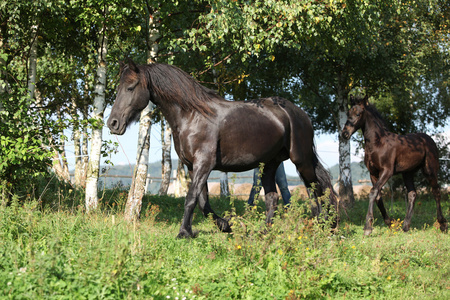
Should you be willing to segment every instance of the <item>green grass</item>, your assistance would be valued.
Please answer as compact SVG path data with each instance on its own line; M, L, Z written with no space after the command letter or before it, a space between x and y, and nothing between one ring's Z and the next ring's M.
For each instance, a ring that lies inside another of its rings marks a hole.
M347 212L350 218L342 213L339 231L332 235L325 224L310 219L305 205L296 201L287 212L279 214L270 230L265 228L263 206L248 210L241 200L212 199L212 206L219 213L231 212L235 224L233 235L219 232L210 219L203 218L198 210L194 218L194 229L199 230L197 239L175 240L183 212L184 199L151 196L146 198L140 224L126 224L121 214L124 201L123 192L111 191L103 195L102 209L94 214L85 214L82 208L72 202L64 206L64 200L52 208L41 208L35 201L0 209L0 298L20 299L170 299L330 299L450 299L450 237L435 228L435 202L422 195L416 206L411 231L405 234L400 230L405 211L405 203L399 200L393 203L392 217L400 220L390 229L380 220L376 220L372 236L363 238L363 225L367 207L367 201L358 201L353 209ZM448 195L443 204L445 217L450 218ZM375 217L381 218L376 209Z

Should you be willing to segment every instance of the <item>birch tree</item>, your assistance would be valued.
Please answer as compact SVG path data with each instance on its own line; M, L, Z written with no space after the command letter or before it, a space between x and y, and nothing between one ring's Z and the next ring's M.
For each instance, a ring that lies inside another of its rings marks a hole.
M184 167L184 165L180 159L178 161L176 176L176 179L174 183L174 193L175 197L182 197L186 196L190 184L190 180L189 176Z
M171 146L172 132L169 124L165 120L163 116L161 116L161 132L162 154L162 160L161 162L162 166L161 183L158 195L167 195L168 188L169 188L172 169L171 154Z
M153 105L150 101L148 105L141 113L139 123L139 131L136 163L131 186L128 194L127 203L125 209L125 219L129 222L133 222L139 220L142 204L142 199L146 191L148 171L149 151L150 145L151 123L151 118L153 111ZM154 10L149 6L147 6L148 9L153 11L146 11L148 16L147 63L151 63L156 61L158 53L158 46L157 41L160 36L158 25L159 12Z
M91 120L92 124L92 129L90 143L91 147L86 179L86 188L85 192L86 196L85 200L86 204L86 209L88 212L94 210L98 207L98 184L102 143L103 119L103 113L106 105L105 100L106 78L107 64L106 60L107 50L107 36L105 26L99 31L98 52L98 57L97 74L94 95L93 112ZM107 11L107 7L104 11L106 18Z

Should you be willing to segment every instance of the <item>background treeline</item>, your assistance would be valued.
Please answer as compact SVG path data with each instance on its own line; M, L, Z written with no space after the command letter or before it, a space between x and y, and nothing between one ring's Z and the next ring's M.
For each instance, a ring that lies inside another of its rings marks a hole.
M75 154L75 187L96 187L100 157L115 149L114 143L102 140L101 131L106 117L104 108L112 103L118 78L118 61L130 57L140 64L155 61L177 65L230 100L243 100L273 95L283 96L307 110L318 132L337 132L345 121L349 94L366 94L383 114L390 129L399 133L422 131L437 133L448 123L450 104L450 8L447 0L370 1L246 1L106 0L61 0L3 1L0 5L0 187L2 197L23 196L32 193L37 177L53 172L62 180L68 181L69 171L65 151L70 144ZM350 155L350 144L340 138L339 193L344 202L352 200ZM442 153L449 150L444 140L441 144ZM152 114L155 121L161 119L156 109ZM64 129L70 129L71 136L63 136Z

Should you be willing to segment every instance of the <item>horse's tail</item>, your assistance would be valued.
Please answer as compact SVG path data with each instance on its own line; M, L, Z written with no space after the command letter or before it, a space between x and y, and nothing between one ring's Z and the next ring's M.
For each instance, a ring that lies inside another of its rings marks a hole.
M338 212L338 206L339 208L337 194L335 191L331 182L331 175L327 169L322 165L316 151L315 145L313 145L314 158L313 159L313 164L316 176L319 184L322 190L322 192L325 192L327 188L328 190L329 188L329 197L330 203L335 209L336 215ZM337 225L337 223L333 226Z

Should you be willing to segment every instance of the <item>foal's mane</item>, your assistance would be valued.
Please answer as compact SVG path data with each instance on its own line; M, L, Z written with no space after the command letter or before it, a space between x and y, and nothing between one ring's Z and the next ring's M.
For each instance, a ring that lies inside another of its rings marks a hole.
M182 109L187 111L196 110L206 116L215 114L208 103L212 101L216 101L222 99L216 92L201 85L187 73L176 67L171 65L156 63L151 64L142 66L145 72L145 76L148 86L152 89L156 96L168 103L178 104Z
M384 119L380 113L375 107L375 106L371 104L366 104L365 107L366 111L370 112L370 113L376 120L378 125L382 128L386 130L388 130L386 123Z

